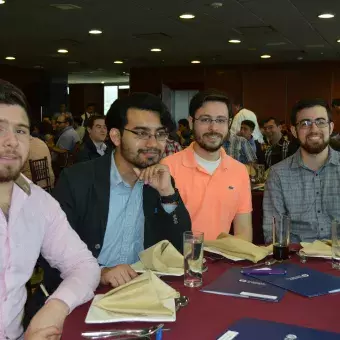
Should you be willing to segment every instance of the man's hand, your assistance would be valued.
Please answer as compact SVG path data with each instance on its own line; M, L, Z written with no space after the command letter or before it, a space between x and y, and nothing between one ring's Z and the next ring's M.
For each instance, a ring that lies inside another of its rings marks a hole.
M62 301L58 299L51 299L38 311L31 321L29 326L25 334L25 340L28 339L32 340L39 339L43 339L56 340L60 339L63 326L65 319L69 312L69 307ZM59 331L56 334L44 335L48 328L52 327ZM37 336L37 338L34 337Z
M61 335L61 331L56 327L55 326L52 326L45 328L37 330L38 331L32 332L28 331L25 333L24 340L49 340L55 338L53 337L57 338Z
M170 172L168 166L163 164L158 164L151 166L141 170L142 169L133 168L138 178L158 191L161 196L167 196L174 195L175 191L172 185Z
M124 284L130 281L139 275L128 265L126 264L122 264L114 267L108 268L103 268L101 271L101 284L108 285L110 285L115 288Z

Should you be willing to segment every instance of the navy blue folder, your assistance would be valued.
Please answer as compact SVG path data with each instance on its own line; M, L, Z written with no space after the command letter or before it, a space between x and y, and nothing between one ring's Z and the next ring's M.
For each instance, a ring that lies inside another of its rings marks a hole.
M210 284L202 288L201 291L209 293L232 296L246 298L251 298L263 300L267 301L278 302L284 295L286 291L280 288L263 282L255 278L244 275L240 273L241 268L233 268L228 270L214 281Z
M289 340L293 339L300 340L340 340L340 333L335 333L326 331L322 331L298 326L280 323L262 320L248 318L244 318L231 325L226 332L217 337L217 340L227 339L228 332L239 332L234 338L229 336L229 339L242 340L260 339L263 340Z
M340 277L334 276L317 271L304 266L297 265L289 263L284 263L273 266L273 268L282 268L287 271L287 275L267 275L255 276L252 274L246 276L255 277L264 282L271 284L307 297L311 297L340 292Z

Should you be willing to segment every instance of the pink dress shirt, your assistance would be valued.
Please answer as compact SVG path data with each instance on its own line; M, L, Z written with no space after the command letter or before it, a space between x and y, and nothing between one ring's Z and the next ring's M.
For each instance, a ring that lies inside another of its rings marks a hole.
M100 279L100 270L96 260L83 242L70 226L64 213L57 202L50 195L21 175L14 185L8 221L0 208L0 339L21 339L23 335L22 321L24 305L27 297L25 285L31 276L40 252L50 265L60 270L63 281L54 294L49 297L62 300L69 306L70 312L77 306L86 302L91 299Z

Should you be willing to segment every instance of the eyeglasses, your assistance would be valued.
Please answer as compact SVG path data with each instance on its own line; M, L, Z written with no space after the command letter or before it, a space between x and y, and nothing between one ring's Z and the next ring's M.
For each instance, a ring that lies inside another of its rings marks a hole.
M205 125L210 125L213 123L211 122L216 122L216 124L221 125L221 126L229 123L230 119L226 118L219 118L213 119L209 117L205 117L195 118L196 117L192 118L197 121L199 121L200 124Z
M313 123L319 128L324 128L328 126L330 122L330 121L327 120L322 118L318 118L314 120L312 120L306 119L302 120L296 124L299 128L304 129L309 129L312 127Z
M136 135L138 139L144 140L148 140L152 137L156 137L154 138L158 141L164 141L168 138L169 134L167 132L163 131L157 132L154 134L152 134L146 131L135 131L127 129L123 129L130 132Z
M65 123L65 121L56 121L56 124L60 124Z

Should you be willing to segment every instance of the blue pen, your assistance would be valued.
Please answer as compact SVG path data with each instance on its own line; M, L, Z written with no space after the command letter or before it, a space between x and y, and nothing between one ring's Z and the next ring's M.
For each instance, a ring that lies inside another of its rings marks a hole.
M160 329L156 332L156 340L162 340L163 329L162 328Z

